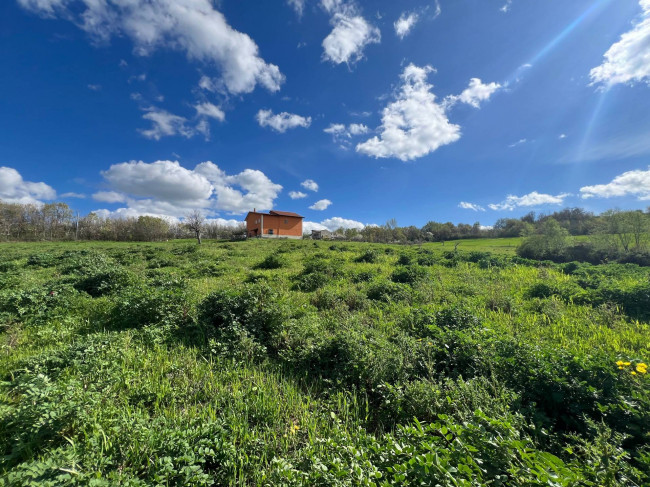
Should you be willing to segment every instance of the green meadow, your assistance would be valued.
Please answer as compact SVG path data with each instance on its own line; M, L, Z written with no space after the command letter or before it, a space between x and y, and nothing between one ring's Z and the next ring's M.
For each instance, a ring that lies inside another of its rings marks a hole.
M90 242L0 244L0 486L116 485L411 486L636 486L650 485L650 380L646 372L650 354L650 269L631 264L540 263L515 256L519 238L467 240L407 246L332 241L283 241L122 243Z

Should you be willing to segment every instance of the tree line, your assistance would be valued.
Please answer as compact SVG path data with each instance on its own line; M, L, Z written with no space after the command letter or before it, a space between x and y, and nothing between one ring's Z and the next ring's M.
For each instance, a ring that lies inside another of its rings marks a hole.
M137 241L159 241L172 239L196 237L196 230L188 227L187 223L150 216L115 218L104 217L92 212L83 216L75 212L65 203L54 203L39 205L0 202L0 240L9 241L72 240ZM240 236L243 232L243 224L238 227L230 227L206 220L201 220L201 236L214 239L230 239Z

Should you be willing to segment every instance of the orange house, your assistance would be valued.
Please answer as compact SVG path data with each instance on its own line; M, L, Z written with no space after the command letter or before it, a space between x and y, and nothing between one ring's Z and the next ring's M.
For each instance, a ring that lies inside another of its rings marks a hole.
M254 209L253 211L248 213L245 219L247 227L247 237L280 238L284 238L299 239L303 237L302 228L302 221L304 217L292 212L274 211L273 210L268 213L258 212Z

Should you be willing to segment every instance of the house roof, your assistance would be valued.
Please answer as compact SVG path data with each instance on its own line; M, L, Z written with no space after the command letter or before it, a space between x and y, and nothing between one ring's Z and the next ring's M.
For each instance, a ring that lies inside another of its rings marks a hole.
M262 212L252 211L248 213L245 219L247 219L249 215L254 214L259 215L280 216L298 218L305 218L297 213L280 211L271 210L269 213Z
M284 216L293 217L304 218L304 217L296 213L292 212L279 211L271 210L269 213L272 215Z

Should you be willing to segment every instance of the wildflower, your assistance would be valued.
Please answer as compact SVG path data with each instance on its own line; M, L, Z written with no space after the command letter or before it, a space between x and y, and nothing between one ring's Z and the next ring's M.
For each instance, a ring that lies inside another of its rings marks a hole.
M620 367L618 368L621 369L624 364L624 362L620 360L616 362L616 365Z
M636 372L643 374L646 374L647 372L647 364L643 363L638 363L636 366Z
M632 370L631 375L637 375L637 374L634 370L633 372Z
M295 424L291 427L290 432L292 434L296 434L297 432L300 428L298 425Z
M625 368L623 366L619 366L618 368L619 370L623 370Z

